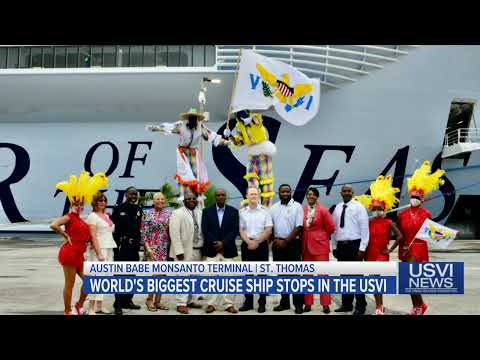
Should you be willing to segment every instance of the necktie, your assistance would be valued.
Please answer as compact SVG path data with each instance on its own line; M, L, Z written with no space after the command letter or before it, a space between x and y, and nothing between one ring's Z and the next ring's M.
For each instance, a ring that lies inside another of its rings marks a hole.
M194 237L193 241L194 245L198 244L199 238L199 228L195 212L193 211L191 211L192 219L193 217L194 227Z
M345 203L343 206L343 209L341 215L340 224L340 228L344 228L345 222L345 214L347 206Z

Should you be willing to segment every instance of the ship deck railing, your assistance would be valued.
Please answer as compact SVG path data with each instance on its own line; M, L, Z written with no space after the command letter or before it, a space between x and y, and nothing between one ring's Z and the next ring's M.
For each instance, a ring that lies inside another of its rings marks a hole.
M441 157L446 158L467 153L474 151L480 150L480 129L476 128L460 128L450 132L446 134L445 138L443 152Z

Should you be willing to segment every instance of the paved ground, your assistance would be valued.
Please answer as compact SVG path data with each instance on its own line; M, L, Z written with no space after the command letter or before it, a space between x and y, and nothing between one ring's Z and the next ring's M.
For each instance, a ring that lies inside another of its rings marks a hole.
M48 314L59 315L63 313L62 289L63 285L63 274L57 262L58 249L61 243L58 237L50 235L17 235L9 236L3 233L0 237L0 314ZM459 240L454 242L449 250L432 250L431 255L431 261L463 261L465 265L465 295L430 295L424 297L429 306L428 315L441 314L480 314L479 302L480 298L480 240ZM125 315L177 315L173 295L164 295L164 303L171 309L167 311L148 312L144 303L146 296L142 295L136 295L133 301L142 306L142 310L126 310ZM385 295L384 300L387 314L405 314L411 307L410 297L406 295ZM293 315L293 311L273 312L272 308L279 303L279 295L267 296L267 312L263 315ZM333 316L333 312L329 315L324 315L318 302L318 296L315 296L315 304L311 313L296 316L310 316L314 315ZM373 296L367 296L368 307L367 314L374 313L374 305ZM332 311L340 304L340 296L333 296ZM107 307L111 309L114 297L107 295L105 300ZM74 299L78 296L81 281L78 279L75 288ZM239 306L243 299L243 295L235 295L235 302ZM230 316L257 315L257 311L249 311L245 313ZM194 309L190 314L204 314L204 310ZM227 314L220 309L210 316Z

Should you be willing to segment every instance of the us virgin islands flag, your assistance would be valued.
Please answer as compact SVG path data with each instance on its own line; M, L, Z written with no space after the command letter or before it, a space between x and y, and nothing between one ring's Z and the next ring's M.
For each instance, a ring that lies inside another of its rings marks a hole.
M439 247L443 249L447 248L450 244L455 238L459 231L454 230L442 225L435 222L429 219L426 219L415 237L418 239L424 240Z
M293 67L282 62L258 54L251 50L244 50L241 57L237 82L234 91L232 101L232 112L243 110L265 110L273 106L278 114L286 121L296 126L302 126L311 120L318 113L320 100L320 83L318 79L311 79Z

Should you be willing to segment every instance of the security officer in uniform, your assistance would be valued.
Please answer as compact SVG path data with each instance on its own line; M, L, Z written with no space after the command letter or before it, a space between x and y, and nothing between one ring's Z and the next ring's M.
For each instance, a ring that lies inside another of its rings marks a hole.
M114 207L111 219L115 225L113 236L118 247L114 250L114 261L139 261L139 253L141 236L140 231L140 227L143 215L142 207L137 204L138 196L138 190L134 187L129 187L126 191L126 202ZM142 307L133 303L133 294L115 294L115 298L114 307L116 315L122 315L122 309L133 309L137 310Z

